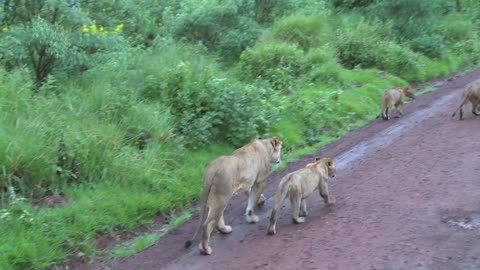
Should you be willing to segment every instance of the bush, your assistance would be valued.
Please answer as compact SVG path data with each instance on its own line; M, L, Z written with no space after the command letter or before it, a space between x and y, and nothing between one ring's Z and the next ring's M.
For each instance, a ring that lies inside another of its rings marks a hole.
M248 80L262 78L267 81L270 82L275 89L282 89L291 86L292 81L300 75L302 68L302 64L303 52L297 46L285 43L260 43L255 46L256 47L250 48L243 52L240 58L241 77L245 80Z
M419 55L393 42L383 40L367 32L350 29L338 37L336 44L339 61L345 67L350 69L358 67L363 68L376 68L384 70L406 79L422 79L422 70L419 61Z
M333 0L333 6L336 8L352 9L357 8L364 8L376 2L374 1L376 0Z
M253 19L243 16L239 12L239 2L231 0L227 1L209 0L196 1L188 0L183 3L177 14L169 14L166 20L170 20L169 25L175 39L185 39L191 42L201 42L212 51L219 52L221 56L226 56L228 61L238 60L238 57L245 48L253 44L260 34L259 27Z
M452 14L445 17L440 23L437 30L438 34L442 35L447 41L453 43L458 42L464 40L471 40L477 38L477 28L476 30L473 22L472 24L471 18L465 17L465 15L457 14Z
M443 55L444 44L444 40L440 37L435 35L430 36L426 35L422 35L417 37L410 40L409 43L410 47L413 51L418 52L430 58L441 58Z
M162 33L162 13L166 6L175 3L165 0L160 2L152 0L143 0L141 4L126 0L118 0L114 1L77 1L78 8L88 14L89 18L94 21L99 25L106 29L114 29L120 25L123 27L123 31L132 43L136 45L151 46L154 39Z
M259 88L249 85L244 85L231 79L219 77L220 73L204 71L196 74L189 64L185 64L172 73L172 77L167 81L166 100L170 107L170 111L177 119L177 129L179 133L185 136L185 142L194 148L212 142L225 142L238 146L259 134L265 134L269 128L273 108L269 108L266 98L271 98L271 93L266 89Z
M297 15L288 17L277 22L272 26L270 35L277 40L297 45L305 51L307 51L311 48L319 46L327 42L331 37L330 29L328 25L325 17L315 16L316 17L301 15Z

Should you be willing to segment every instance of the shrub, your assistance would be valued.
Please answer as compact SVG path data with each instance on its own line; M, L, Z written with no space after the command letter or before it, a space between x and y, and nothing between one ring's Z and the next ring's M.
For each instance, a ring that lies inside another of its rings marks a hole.
M426 35L421 35L417 37L410 40L409 43L410 47L413 51L418 52L430 58L441 58L443 55L444 44L444 40L440 37L435 35L430 36Z
M453 43L464 40L469 40L476 39L477 33L474 23L472 23L471 19L460 14L450 14L452 15L445 16L438 26L437 32L441 35L448 41Z
M273 38L285 42L297 45L305 51L307 51L311 48L316 47L327 42L331 37L330 29L328 25L325 17L316 16L294 15L281 20L275 23L270 30Z
M231 0L227 1L209 0L195 1L189 0L183 2L177 14L169 14L166 20L171 20L169 26L173 34L176 39L185 39L191 42L201 42L212 51L219 51L220 55L227 56L228 61L237 60L241 52L248 46L252 45L260 34L259 27L253 19L243 16L239 12L239 2Z
M364 8L376 2L374 1L376 0L333 0L333 6L336 8L352 9L357 8Z
M224 61L228 63L232 63L238 61L241 54L246 48L254 45L256 40L260 35L261 31L257 24L251 20L247 18L241 18L240 20L239 27L222 33L219 39L218 43L217 48L221 57Z
M339 60L342 65L347 68L353 68L357 67L364 68L374 68L383 69L396 75L408 79L416 79L422 73L420 63L418 64L419 56L408 49L390 41L385 41L375 36L370 35L368 32L357 31L350 29L338 37L336 44Z
M219 73L209 72L195 73L188 63L177 68L173 75L167 83L166 100L170 106L170 110L177 120L177 129L179 133L184 135L186 143L193 147L197 147L204 144L215 141L227 142L233 145L238 146L259 134L268 132L273 108L269 108L267 101L271 94L267 89L258 88L250 85L244 85L231 79L219 77Z
M78 8L88 14L89 18L105 29L114 29L121 25L125 36L136 45L152 46L152 41L162 32L162 13L166 6L174 4L166 0L160 2L152 0L143 0L141 4L126 0L119 0L115 1L77 1Z
M270 82L275 89L281 89L290 86L291 82L301 73L303 52L297 46L285 43L260 43L255 46L244 51L240 58L241 75L244 80L262 78Z

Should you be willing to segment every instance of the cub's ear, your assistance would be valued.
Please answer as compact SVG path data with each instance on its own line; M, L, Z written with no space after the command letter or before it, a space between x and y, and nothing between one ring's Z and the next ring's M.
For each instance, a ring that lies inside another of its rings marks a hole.
M331 167L333 164L333 160L329 158L328 158L326 162L327 166Z
M260 136L256 136L255 140L256 139L257 140L261 140L263 138Z
M315 160L316 161L320 160L321 158L320 157L316 157Z

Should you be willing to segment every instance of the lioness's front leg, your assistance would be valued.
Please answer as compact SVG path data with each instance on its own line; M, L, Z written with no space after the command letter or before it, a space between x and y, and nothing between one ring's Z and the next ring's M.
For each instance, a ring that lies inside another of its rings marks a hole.
M329 207L330 206L335 204L335 199L333 195L329 194L328 187L328 185L326 181L322 179L320 182L319 189L320 196L324 199L325 205L326 203Z
M227 225L225 225L223 212L222 210L221 217L219 219L217 226L217 228L220 232L224 234L228 234L232 232L233 230L231 226Z
M250 191L246 210L246 221L250 223L255 223L259 221L259 217L254 213L255 207L257 204L265 187L265 182L259 182L257 181L252 187Z
M398 117L403 116L403 102L400 102L395 105L397 111L397 115L396 118L400 118Z
M477 111L478 107L478 104L476 104L472 103L472 112L475 116L479 116L480 115Z

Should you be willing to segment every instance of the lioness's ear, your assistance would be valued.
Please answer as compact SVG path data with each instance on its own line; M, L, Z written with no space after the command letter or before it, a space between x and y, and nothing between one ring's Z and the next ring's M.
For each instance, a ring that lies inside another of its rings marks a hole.
M316 157L315 161L317 161L321 159L320 157Z
M276 147L282 143L282 142L278 137L274 137L272 140L272 144L275 148Z
M261 140L262 139L261 136L257 136L256 139L257 140Z

